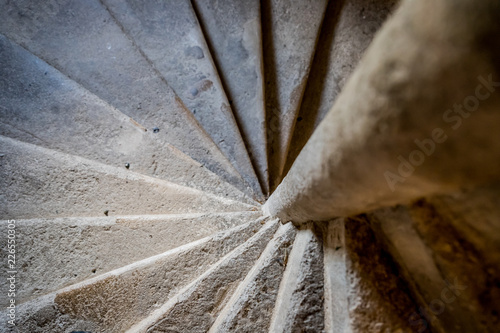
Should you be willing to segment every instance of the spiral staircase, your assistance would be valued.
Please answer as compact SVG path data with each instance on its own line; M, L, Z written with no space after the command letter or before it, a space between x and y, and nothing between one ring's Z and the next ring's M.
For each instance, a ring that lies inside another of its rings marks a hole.
M336 218L299 220L285 218L262 206L286 178L293 179L295 161L338 98L377 32L397 8L396 0L291 1L287 0L144 0L0 0L0 207L2 250L0 332L390 332L493 332L500 324L500 207L498 182L427 195L410 202L373 207L354 214L338 214ZM15 223L15 311L9 309L9 280L7 235L12 219Z

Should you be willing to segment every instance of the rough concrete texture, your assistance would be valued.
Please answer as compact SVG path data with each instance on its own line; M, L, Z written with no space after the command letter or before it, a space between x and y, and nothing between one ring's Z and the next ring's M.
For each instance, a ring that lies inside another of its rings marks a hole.
M298 333L302 332L315 333L324 331L324 318L323 303L325 294L324 290L323 267L323 253L321 235L316 235L311 224L305 228L298 231L288 259L285 272L279 288L269 332L294 332Z
M255 212L219 213L125 216L116 217L72 218L16 220L16 225L18 278L16 300L21 303L64 287L158 254L250 221L257 220L259 213ZM7 259L7 221L1 221L2 239L6 241L2 250L4 254L3 258ZM6 279L2 279L2 291Z
M337 96L341 91L350 75L354 70L377 32L395 7L397 0L342 0L338 1L329 1L324 20L307 83L304 95L291 141L283 176L287 173L296 158L316 128L332 107Z
M220 259L243 243L259 230L263 220L256 221L219 233L209 238L203 239L146 259L72 286L23 304L17 308L19 317L16 327L21 332L68 332L81 330L95 332L123 332L139 320L146 317L152 312L166 302ZM7 325L4 321L0 325ZM265 230L273 229L269 227Z
M348 302L349 332L360 333L390 332L395 333L418 332L421 327L412 326L409 320L412 313L417 311L417 307L410 293L405 280L400 278L400 269L394 261L390 254L383 249L381 242L377 240L375 234L368 224L366 217L361 216L355 219L346 219L345 224L346 269L348 288Z
M3 9L0 14L0 32L27 49L130 117L147 129L160 128L155 138L163 144L170 143L240 189L251 193L241 177L230 163L200 126L189 111L134 42L128 38L99 0L75 1L71 0L43 2L32 0L11 1L3 0L0 3Z
M388 250L403 269L403 275L410 283L419 305L419 311L414 312L409 319L412 326L422 328L421 332L494 332L499 326L500 268L500 222L499 183L485 187L462 191L446 196L437 196L419 200L407 207L403 206L382 209L368 215L371 224Z
M258 261L242 282L221 313L219 318L210 329L210 332L264 332L268 331L271 321L274 306L277 298L281 280L286 266L288 262L289 256L296 233L295 228L290 224L286 225L281 225L275 236L269 243Z
M394 15L380 31L334 105L306 145L283 181L267 202L267 211L285 221L292 220L296 223L353 215L377 208L411 201L421 196L452 191L462 186L486 183L500 178L499 160L500 142L497 125L500 121L500 95L497 91L500 84L499 47L497 41L500 34L500 3L496 1L450 0L438 2L426 1L404 1Z
M269 184L265 110L263 76L262 41L261 27L260 4L258 0L241 1L223 0L193 0L192 2L197 14L216 64L232 109L264 193L269 193Z
M277 220L271 220L255 235L246 242L224 257L207 271L185 288L174 298L165 304L148 318L130 329L130 332L207 332L220 311L245 275L255 263L275 232L279 224Z
M266 0L261 2L262 10L262 23L264 62L266 107L269 162L270 185L271 191L279 185L288 151L289 145L315 50L318 37L328 1L324 0L303 1L299 0Z
M0 105L0 134L30 143L98 161L112 166L123 167L126 163L130 163L130 170L223 196L250 203L250 198L171 145L159 142L156 137L164 128L158 134L146 129L133 120L94 95L40 59L0 35L0 87Z
M176 0L158 2L153 0L139 2L133 1L104 0L103 2L128 34L136 43L181 99L186 107L191 111L202 126L251 187L257 198L263 199L261 189L227 99L207 45L193 9L189 0L180 1Z
M351 332L349 320L348 297L349 290L347 281L346 270L347 272L346 263L345 233L344 219L340 218L326 223L319 223L317 227L322 231L323 241L324 283L324 328L326 333L347 333Z
M23 218L85 216L125 215L184 213L199 213L252 210L256 207L172 183L133 172L124 168L119 168L106 165L79 157L65 154L0 136L1 147L6 153L0 160L0 186L4 189L0 198L0 215L5 219L19 219Z

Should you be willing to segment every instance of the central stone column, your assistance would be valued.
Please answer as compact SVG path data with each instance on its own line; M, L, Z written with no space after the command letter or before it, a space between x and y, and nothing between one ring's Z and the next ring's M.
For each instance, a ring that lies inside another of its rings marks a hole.
M408 202L422 196L455 190L464 186L472 186L500 179L500 93L500 2L493 0L484 1L464 0L408 0L402 2L401 6L380 31L333 107L308 142L283 181L264 206L265 212L280 218L283 222L292 221L297 224L313 220L327 220L340 216L350 216L385 206Z

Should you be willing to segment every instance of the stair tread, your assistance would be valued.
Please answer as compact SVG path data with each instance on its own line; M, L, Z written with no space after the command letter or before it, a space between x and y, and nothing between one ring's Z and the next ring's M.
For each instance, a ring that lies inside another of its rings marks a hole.
M287 156L288 150L314 54L328 0L307 1L297 0L267 0L262 2L262 19L263 23L265 88L267 119L268 124L269 166L271 190L279 185Z
M281 279L282 279L289 252L296 234L295 227L290 223L285 225L281 225L275 236L268 244L266 248L252 269L241 283L216 320L208 332L267 332L271 321L272 310L276 300Z
M291 332L298 327L307 332L321 332L324 328L324 299L323 259L322 242L315 234L311 225L307 228L302 230L298 230L288 260L282 281L280 285L276 303L274 309L269 332Z
M17 284L16 302L22 303L61 288L107 272L133 262L141 260L247 222L254 221L259 217L260 212L237 212L233 213L204 213L157 215L93 217L71 217L67 218L16 220L17 247L22 250L22 255L17 258L18 276L22 277ZM8 221L0 221L0 225L6 225ZM54 239L57 239L57 246L54 246ZM6 226L1 230L7 230ZM45 269L50 266L50 270Z
M146 332L179 328L193 332L206 332L220 308L225 302L225 298L234 290L235 286L258 258L277 229L279 223L275 220L270 220L257 234L225 256L156 311L142 321L133 326L128 332ZM179 316L180 312L185 316Z
M337 96L352 73L377 32L388 16L396 6L397 0L370 1L366 0L357 1L351 0L343 2L329 1L325 17L329 18L322 27L304 95L298 116L299 121L295 124L295 130L293 134L283 175L286 174L313 132L332 107Z
M0 180L1 185L5 190L1 199L0 215L12 218L60 217L69 216L103 216L106 210L110 215L187 213L202 212L240 211L256 209L252 206L232 200L133 172L124 168L114 167L80 157L70 155L0 136L0 141L4 154L0 161L2 176Z
M27 0L7 3L0 14L0 32L56 68L87 89L135 120L147 129L161 128L155 139L164 143L170 143L243 191L248 191L247 185L231 164L201 127L193 116L178 97L130 39L126 36L101 3L97 0L77 2L67 0L56 3Z
M215 67L209 50L193 9L189 0L177 1L144 1L139 4L115 0L103 0L112 14L123 27L126 32L136 43L181 99L186 107L190 110L220 149L236 168L257 196L262 197L262 191L250 160Z
M268 160L267 155L267 139L264 98L262 44L260 12L260 4L258 0L245 1L215 0L194 0L192 2L209 46L235 117L263 190L266 195L269 191Z
M246 242L255 239L257 235L267 234L262 231L256 231L262 226L263 218L253 221L182 246L79 283L62 289L56 292L23 304L18 307L18 327L30 332L65 332L73 330L90 330L94 332L123 332L139 319L146 317L172 297L226 255ZM47 306L54 312L43 323L37 322L37 318L42 317ZM272 226L268 225L260 230L272 230Z
M248 203L255 203L249 197L171 145L165 144L157 139L157 133L146 131L132 119L114 108L29 52L0 35L0 50L2 62L0 69L0 82L4 88L0 93L0 134L30 143L91 159L115 166L124 166L127 162L134 171L219 195L228 197Z

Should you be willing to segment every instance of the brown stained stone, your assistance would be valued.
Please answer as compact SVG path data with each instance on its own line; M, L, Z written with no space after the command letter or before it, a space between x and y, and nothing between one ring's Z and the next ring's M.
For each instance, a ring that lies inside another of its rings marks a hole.
M500 322L500 305L498 301L500 297L500 283L499 272L500 262L496 260L491 248L483 252L478 249L470 240L471 236L466 233L461 233L454 221L440 211L439 207L434 206L432 199L421 199L410 206L410 211L413 218L415 228L422 239L431 250L435 263L447 285L456 286L450 289L455 295L452 301L444 303L441 299L439 294L435 296L439 303L434 304L435 312L449 312L452 316L439 316L442 326L447 330L452 329L457 332L492 332L497 328ZM476 206L476 213L482 212L480 206ZM484 223L482 218L474 222L478 224ZM485 219L492 216L485 213ZM450 208L457 210L456 204ZM444 307L443 311L439 307Z
M410 293L406 282L400 278L399 268L391 256L384 249L382 245L377 239L367 220L363 215L354 219L347 219L345 223L346 231L345 237L346 241L347 281L349 288L349 293L348 297L350 324L353 333L361 332L365 333L376 332L417 332L425 327L421 326L411 326L410 316L417 311L417 307Z

